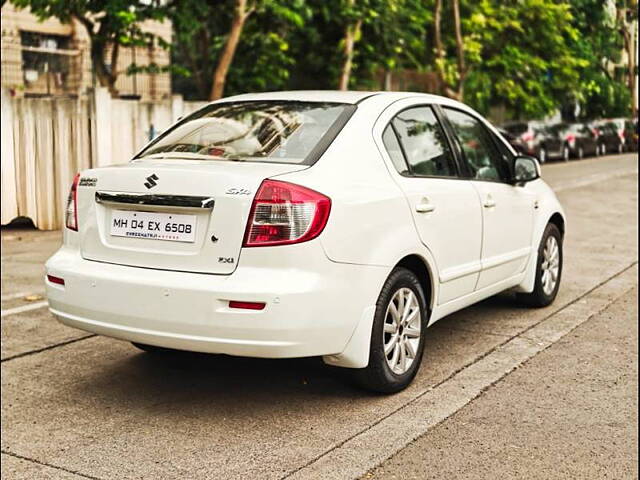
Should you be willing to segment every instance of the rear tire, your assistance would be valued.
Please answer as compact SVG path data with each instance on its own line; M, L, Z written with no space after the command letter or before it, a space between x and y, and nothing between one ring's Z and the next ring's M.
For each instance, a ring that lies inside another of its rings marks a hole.
M423 357L425 332L427 326L428 310L426 299L418 278L413 272L405 268L400 267L394 269L386 281L378 298L373 322L368 366L361 369L353 370L354 379L363 388L382 393L395 393L407 387L416 375Z
M541 240L538 250L535 284L534 289L531 293L517 293L517 299L526 306L538 308L548 306L555 300L561 281L563 262L562 234L555 224L549 223L546 228ZM554 275L553 270L554 263L553 256L553 244L557 248L555 260L556 269ZM553 285L548 284L549 275L553 280Z

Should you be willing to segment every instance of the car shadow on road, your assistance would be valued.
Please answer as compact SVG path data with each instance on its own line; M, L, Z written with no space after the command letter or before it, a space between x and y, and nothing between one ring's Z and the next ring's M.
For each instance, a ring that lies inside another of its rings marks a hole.
M94 369L85 371L82 381L74 383L74 396L91 397L108 408L126 404L135 409L158 408L163 405L188 410L196 407L217 417L216 408L222 408L228 417L240 404L252 407L254 415L261 412L267 416L279 403L304 410L314 405L323 409L355 402L374 405L384 401L387 407L403 403L442 381L468 363L481 356L504 339L495 335L486 335L455 330L469 318L494 318L507 312L517 313L515 301L510 295L500 295L450 316L429 329L422 368L413 384L389 403L388 397L367 392L358 388L351 379L349 370L331 367L324 364L320 358L284 359L260 359L176 351L157 354L142 352L129 344L101 337L88 340L101 344L100 349L111 349L106 358L98 359Z

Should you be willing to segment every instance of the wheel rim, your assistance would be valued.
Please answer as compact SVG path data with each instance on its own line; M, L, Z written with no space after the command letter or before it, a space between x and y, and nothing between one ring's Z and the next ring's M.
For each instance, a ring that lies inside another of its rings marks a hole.
M411 289L404 287L395 292L386 310L383 337L384 352L387 364L394 373L400 375L407 372L416 358L421 338L421 309L415 294Z
M543 252L543 259L541 267L542 271L541 281L543 290L546 295L551 295L556 287L558 280L560 265L560 254L558 242L554 236L550 236L547 240Z

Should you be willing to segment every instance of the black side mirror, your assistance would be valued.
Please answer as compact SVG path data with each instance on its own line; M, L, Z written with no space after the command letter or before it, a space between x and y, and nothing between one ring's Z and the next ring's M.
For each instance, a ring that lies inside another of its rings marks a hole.
M513 182L518 185L524 185L525 183L533 181L541 177L540 167L538 161L533 157L520 155L515 158L514 163L514 175Z

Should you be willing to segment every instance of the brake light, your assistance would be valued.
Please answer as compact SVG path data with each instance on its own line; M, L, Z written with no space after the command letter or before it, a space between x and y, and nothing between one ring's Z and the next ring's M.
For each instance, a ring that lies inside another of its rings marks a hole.
M67 228L71 230L78 231L77 201L77 192L78 184L80 177L80 172L74 178L68 197L65 212L65 223Z
M261 185L253 201L246 229L243 246L247 247L285 245L305 242L318 236L325 227L330 213L331 201L328 197L308 188L282 181L264 180Z

